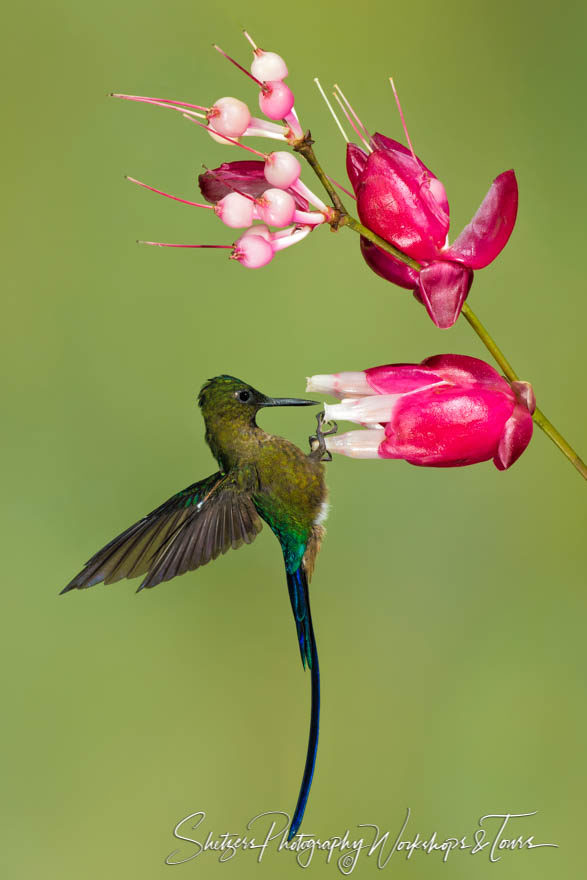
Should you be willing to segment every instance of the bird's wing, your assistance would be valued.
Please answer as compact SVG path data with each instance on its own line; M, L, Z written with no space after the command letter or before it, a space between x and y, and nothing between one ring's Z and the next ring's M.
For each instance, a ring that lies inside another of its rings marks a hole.
M139 588L150 587L205 564L231 548L237 548L244 543L251 543L262 528L262 523L250 497L231 474L225 475L219 472L188 487L171 498L111 541L91 558L80 572L61 592L85 588L101 582L108 583L147 574Z

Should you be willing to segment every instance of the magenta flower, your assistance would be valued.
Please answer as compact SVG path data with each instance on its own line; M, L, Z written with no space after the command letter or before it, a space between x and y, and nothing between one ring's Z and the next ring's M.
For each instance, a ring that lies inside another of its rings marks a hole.
M398 285L412 290L438 327L447 328L454 324L471 287L474 269L480 269L492 262L506 245L515 224L518 202L518 192L515 174L512 170L502 173L495 179L476 214L452 245L448 245L449 207L444 186L416 155L401 144L377 133L369 140L373 151L369 154L353 143L347 146L347 172L357 198L358 213L363 224L423 266L419 273L364 238L360 241L363 257L376 274Z
M370 135L338 85L333 95L363 147L349 143L347 149L347 169L356 197L359 216L364 225L420 264L414 270L362 236L361 249L366 262L380 276L413 291L438 327L445 328L454 325L471 286L474 270L490 263L506 244L515 223L517 207L517 183L512 170L496 178L478 212L451 247L448 242L449 207L443 183L415 156L395 87L391 81L409 148L380 134ZM284 81L288 74L288 66L280 55L260 49L245 31L254 53L249 72L217 46L218 51L259 87L258 101L266 120L254 117L245 101L225 95L207 106L173 99L117 94L119 98L171 109L207 131L217 143L239 147L257 158L225 163L200 175L199 184L207 205L176 196L130 177L130 181L186 205L210 209L226 227L248 231L231 244L187 245L147 242L170 247L211 247L230 251L230 258L249 268L260 268L270 263L276 253L304 239L312 230L328 222L336 229L341 218L301 181L301 165L294 154L282 149L266 153L240 142L248 136L271 138L300 151L299 144L306 144L302 126L294 108L294 94ZM317 83L347 142L348 138L321 86ZM329 180L352 197L352 192ZM334 206L338 197L331 194ZM337 209L344 215L340 202Z
M473 357L451 354L429 357L420 364L395 364L371 368L364 371L312 376L308 381L307 391L329 393L341 399L341 403L325 406L325 417L329 419L355 421L369 429L326 437L327 449L352 457L403 459L414 465L440 467L464 466L492 459L499 470L508 469L525 450L532 436L535 401L531 386L523 381L511 385L488 364Z

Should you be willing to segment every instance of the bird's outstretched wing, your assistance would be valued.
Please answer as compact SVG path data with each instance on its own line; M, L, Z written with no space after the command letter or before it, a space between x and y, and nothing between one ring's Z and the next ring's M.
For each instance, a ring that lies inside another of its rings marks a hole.
M101 582L108 584L122 579L146 575L139 588L151 587L205 564L230 549L252 542L262 527L262 522L249 495L230 474L225 475L218 472L188 487L171 498L111 541L91 558L80 572L61 592L90 587Z

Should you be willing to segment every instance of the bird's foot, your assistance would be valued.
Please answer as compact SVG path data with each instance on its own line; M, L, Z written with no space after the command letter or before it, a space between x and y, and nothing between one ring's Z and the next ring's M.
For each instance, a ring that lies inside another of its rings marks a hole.
M332 461L332 456L326 447L325 441L325 437L336 433L338 429L337 423L333 421L325 421L325 415L323 411L317 415L317 425L316 434L309 437L310 450L310 455L314 457L319 461ZM330 426L329 430L324 430L325 424Z

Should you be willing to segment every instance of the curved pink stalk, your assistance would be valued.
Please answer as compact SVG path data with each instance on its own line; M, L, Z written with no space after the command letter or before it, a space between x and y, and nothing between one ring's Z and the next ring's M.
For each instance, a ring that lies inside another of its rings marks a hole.
M271 243L274 251L279 251L296 244L307 237L312 230L311 226L307 226L296 229L289 234L281 234L281 232L272 235Z
M320 212L305 212L296 210L294 214L293 220L296 224L312 226L317 226L325 222L326 218L324 214Z

